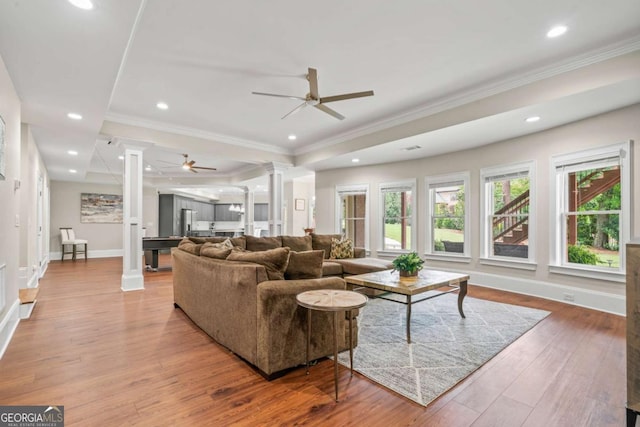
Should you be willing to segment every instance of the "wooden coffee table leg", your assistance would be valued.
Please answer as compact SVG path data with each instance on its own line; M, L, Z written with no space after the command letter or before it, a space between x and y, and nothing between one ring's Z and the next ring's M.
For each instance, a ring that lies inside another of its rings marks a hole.
M465 317L463 310L463 306L462 306L465 295L466 297L467 291L467 280L460 282L459 286L458 303L458 309L460 314L462 318L466 318Z
M338 351L337 353L338 345L338 336L337 332L338 318L338 313L336 310L333 317L334 329L334 372L335 394L335 401L338 402Z
M407 294L407 301L406 306L407 304L406 317L406 325L407 343L411 343L410 327L411 321L411 296Z
M310 346L311 324L311 309L307 309L307 332L306 353L306 374L309 375L309 368L310 360L309 362L310 352Z

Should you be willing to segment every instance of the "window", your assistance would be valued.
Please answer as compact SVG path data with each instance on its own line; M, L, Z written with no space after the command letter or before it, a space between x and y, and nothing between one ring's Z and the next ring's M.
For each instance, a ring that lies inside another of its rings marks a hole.
M367 197L368 189L368 185L356 185L354 186L338 186L336 190L337 198L337 222L337 232L351 239L356 247L368 248L368 202Z
M466 190L469 185L469 173L463 173L434 177L427 177L426 186L428 193L428 209L430 220L427 229L427 253L435 255L469 256L468 219L468 214L465 206L469 203Z
M510 267L515 263L521 263L523 268L531 268L524 265L533 263L533 241L535 235L532 228L535 223L533 216L534 211L533 207L534 197L532 185L534 168L533 161L509 166L481 169L483 208L481 213L483 222L482 237L482 257L495 263L507 262Z
M382 234L383 238L382 245L382 250L395 251L408 251L415 250L415 227L413 227L414 217L414 202L413 198L415 183L397 183L395 184L383 184L380 186L382 206Z
M556 222L555 226L556 242L553 264L564 269L551 271L568 273L567 269L573 269L573 275L578 270L597 273L624 273L624 265L622 253L624 244L629 238L629 206L630 184L629 161L630 143L625 143L598 149L554 157L556 204Z

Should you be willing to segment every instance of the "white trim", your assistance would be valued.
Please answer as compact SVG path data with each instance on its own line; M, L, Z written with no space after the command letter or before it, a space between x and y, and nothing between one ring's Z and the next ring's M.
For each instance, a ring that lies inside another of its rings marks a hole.
M32 273L30 278L26 284L27 288L37 288L39 283L39 272L36 268Z
M499 257L485 258L481 257L478 264L495 266L508 268L512 269L516 269L527 270L533 271L537 269L537 263L525 261L521 261L517 258L507 257Z
M619 282L624 275L626 264L626 243L630 242L633 217L631 213L632 196L633 140L570 153L559 154L551 157L550 180L552 205L550 211L551 236L550 250L549 271L555 273L583 277L588 277ZM618 270L583 266L570 263L565 258L567 247L565 214L568 210L568 202L565 195L566 179L567 173L592 167L591 162L596 164L602 159L609 159L619 157L621 186L621 205L619 225L619 248L620 264ZM583 164L583 168L575 168L579 164ZM571 166L568 170L564 165Z
M505 276L474 272L470 274L470 284L521 294L529 295L573 305L597 310L618 315L624 316L626 312L626 303L624 295L619 295L590 290L543 281L518 278L510 276ZM565 298L567 294L573 296L573 301L567 301ZM473 290L468 294L473 297Z
M0 359L2 358L11 340L20 320L19 314L20 300L16 298L5 315L0 321Z
M379 241L379 248L377 252L380 253L398 254L417 251L417 230L418 226L417 221L418 216L416 215L418 206L417 181L416 179L410 179L408 180L380 183L378 187L379 209L378 231ZM383 193L389 189L394 188L402 188L400 187L410 188L412 195L412 209L410 221L411 223L411 249L408 250L404 249L396 251L390 251L384 248L384 243L385 239L384 234L384 220L385 204Z
M334 228L336 233L341 233L341 194L365 194L365 249L369 250L370 244L370 199L369 184L351 184L349 185L336 185L335 190L335 217Z
M123 249L111 249L109 250L95 250L87 252L87 258L99 258L122 257L123 255ZM49 255L49 260L61 261L61 252L50 252ZM77 257L77 261L83 260L85 256L81 255ZM65 261L71 261L71 259L65 256Z
M470 175L469 171L425 177L426 201L427 199L425 234L426 238L425 242L426 246L425 251L425 256L436 256L430 259L444 260L451 257L458 258L470 258L470 208L471 204ZM464 217L463 236L464 242L462 255L455 255L444 252L438 252L434 251L433 246L432 225L433 227L432 215L432 211L434 204L434 195L431 189L431 185L459 182L461 181L464 188ZM461 261L465 263L470 261Z
M472 257L468 256L447 254L445 253L436 253L438 254L425 253L424 258L428 260L439 261L449 262L464 263L471 263Z
M489 221L490 216L493 212L492 194L488 194L487 188L491 183L490 178L495 175L512 174L522 172L526 172L529 179L529 209L527 225L528 225L528 254L527 263L535 265L536 261L535 257L536 249L536 213L537 209L536 196L536 160L531 160L522 162L484 168L480 170L481 203L480 214L480 232L481 244L480 259L500 261L504 257L499 257L491 256L491 225ZM523 263L517 260L513 263Z

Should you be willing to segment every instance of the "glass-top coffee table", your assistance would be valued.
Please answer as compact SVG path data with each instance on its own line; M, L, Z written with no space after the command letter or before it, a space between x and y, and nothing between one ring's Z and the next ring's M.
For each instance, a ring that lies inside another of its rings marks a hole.
M424 301L448 293L458 291L458 310L461 317L465 318L463 310L463 300L467 293L467 287L468 275L434 270L422 269L417 277L400 277L397 271L388 270L345 277L345 281L355 289L362 288L368 288L383 292L384 293L375 297L407 305L406 314L406 328L407 342L411 343L410 325L412 304ZM433 295L425 296L421 299L417 296L428 291L437 290L446 287L453 287L453 289L446 290ZM406 295L406 302L386 297L389 293L402 295Z

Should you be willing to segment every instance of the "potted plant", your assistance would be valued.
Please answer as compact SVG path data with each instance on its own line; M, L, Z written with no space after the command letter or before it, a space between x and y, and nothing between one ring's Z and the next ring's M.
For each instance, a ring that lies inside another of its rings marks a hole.
M405 277L417 276L419 271L423 268L424 261L420 258L416 252L411 252L409 253L403 254L395 258L392 262L394 268L393 272L397 270L400 276Z

